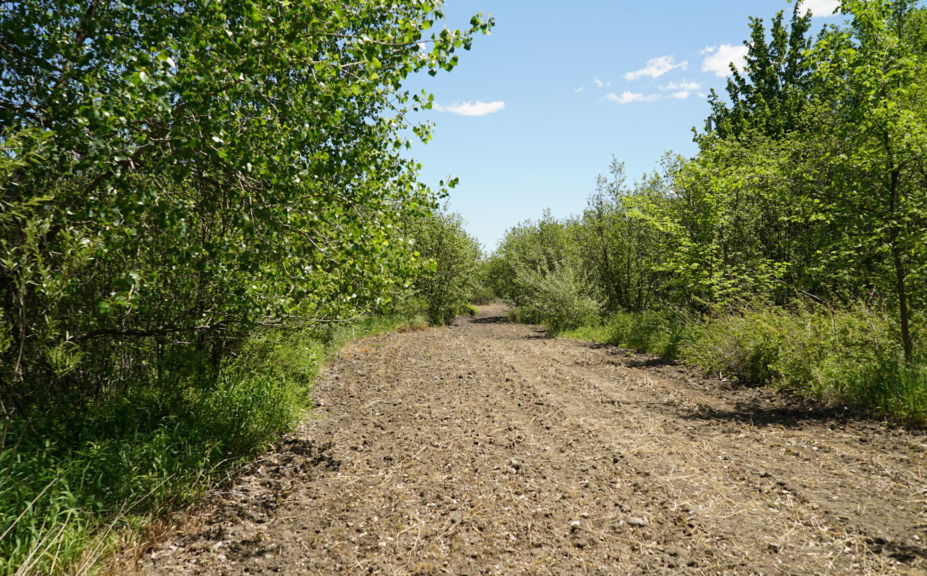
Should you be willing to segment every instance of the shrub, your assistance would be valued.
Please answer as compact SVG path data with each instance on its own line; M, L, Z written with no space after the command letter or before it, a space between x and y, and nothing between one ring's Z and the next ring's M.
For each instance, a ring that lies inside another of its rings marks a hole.
M429 322L438 325L448 324L457 316L465 312L479 282L479 264L481 256L481 249L477 241L464 230L460 215L436 213L413 221L409 226L416 248L426 265L414 282L415 293L424 303Z
M492 288L484 284L475 288L471 297L471 303L478 305L483 305L492 303L497 298Z
M818 310L792 316L793 329L782 345L778 360L773 365L779 386L809 397L832 403L847 404L866 411L890 415L907 422L927 422L927 366L920 357L911 363L904 362L904 353L894 330L893 321L885 313L859 306L846 311Z
M887 416L895 420L915 425L927 425L927 364L922 357L908 364L889 316L881 311L860 306L847 310L835 310L822 307L796 311L775 307L757 307L701 319L656 312L614 314L603 324L592 324L566 332L567 337L591 340L644 351L671 359L675 357L710 374L722 376L743 384L770 384L796 395L828 404L848 406L865 413Z
M515 312L518 320L545 323L551 333L559 333L572 328L592 323L597 320L600 307L598 302L584 292L582 281L571 267L559 266L549 271L540 272L524 267L517 268L516 281L522 293L526 295L526 302Z
M310 390L321 363L346 341L410 324L405 318L387 317L332 325L330 329L265 330L242 344L221 369L212 387L187 378L160 386L140 385L117 391L66 413L44 413L12 419L0 437L0 575L75 573L95 562L115 544L112 536L122 528L141 525L154 513L196 497L209 482L225 477L234 467L278 439L281 433L293 427L310 403Z
M588 340L636 350L656 355L668 359L675 358L680 343L685 333L685 324L675 315L666 312L646 311L644 312L619 312L608 317L603 324L583 326L565 333L566 337Z
M789 317L780 310L761 308L740 313L723 315L689 325L685 341L680 348L680 358L685 362L696 366L707 372L730 378L742 384L758 385L771 383L776 374L772 366L777 360L789 329Z

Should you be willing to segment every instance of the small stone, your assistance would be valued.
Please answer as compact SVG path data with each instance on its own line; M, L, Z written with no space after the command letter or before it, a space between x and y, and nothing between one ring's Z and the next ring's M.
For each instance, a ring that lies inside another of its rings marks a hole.
M629 526L635 526L640 527L645 526L648 524L647 520L641 517L633 516L628 517L626 521Z

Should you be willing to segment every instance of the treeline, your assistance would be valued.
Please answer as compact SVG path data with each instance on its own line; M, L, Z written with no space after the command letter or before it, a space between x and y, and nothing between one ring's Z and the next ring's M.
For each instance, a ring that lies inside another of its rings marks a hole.
M141 514L196 492L205 477L220 475L228 462L258 450L291 425L308 403L308 387L321 359L362 319L413 315L433 297L434 260L464 252L475 260L479 247L437 205L440 195L418 182L418 165L401 154L410 135L428 140L428 125L416 125L409 115L432 104L430 94L411 94L402 84L411 74L450 71L476 34L487 32L492 23L475 16L467 30L445 29L439 2L313 0L296 4L258 0L107 2L99 0L11 0L0 11L0 574L79 570L74 565L102 549L93 534L122 516ZM455 276L451 293L425 311L438 323L460 310L467 289ZM456 233L454 246L436 245L448 229Z
M745 382L775 382L817 397L890 413L917 422L927 418L927 375L923 350L927 254L927 11L912 0L848 1L841 3L846 24L826 28L813 39L810 19L797 4L790 18L779 12L768 25L753 18L745 70L733 73L724 95L710 94L711 113L704 131L697 133L698 154L690 160L667 154L660 170L629 187L621 163L613 163L609 178L601 177L583 215L562 222L548 217L510 229L489 264L496 291L516 303L517 314L560 331L605 320L605 326L585 333L687 360Z

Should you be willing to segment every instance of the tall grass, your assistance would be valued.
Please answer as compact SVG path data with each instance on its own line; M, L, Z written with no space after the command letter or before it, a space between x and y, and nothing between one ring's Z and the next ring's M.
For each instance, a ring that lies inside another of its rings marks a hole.
M29 414L5 423L0 433L0 566L0 575L92 573L99 559L110 553L119 532L141 526L164 509L195 499L207 486L226 477L236 466L266 448L298 422L310 405L311 386L322 363L347 341L368 335L393 330L409 323L403 318L378 318L333 327L327 330L268 331L250 338L210 386L191 378L166 385L137 384L88 404L52 414Z
M680 345L685 335L688 325L683 315L666 312L652 311L645 311L637 313L624 312L615 314L598 324L587 325L563 332L564 337L604 343L645 352L669 359L676 359Z
M758 306L707 318L694 318L660 312L624 313L613 316L603 323L566 332L567 337L595 341L643 351L698 367L706 373L733 380L746 385L771 385L822 403L850 407L860 412L918 426L927 425L927 357L921 352L912 363L906 363L892 321L885 313L862 306L843 310L815 307L797 311L765 306Z

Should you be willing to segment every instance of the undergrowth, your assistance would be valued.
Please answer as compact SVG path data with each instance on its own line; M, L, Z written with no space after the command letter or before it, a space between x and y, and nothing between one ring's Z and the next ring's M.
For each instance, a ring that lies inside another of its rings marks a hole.
M697 318L661 312L619 313L596 325L589 325L565 332L563 336L634 349L697 367L706 373L748 385L771 385L797 395L830 405L850 407L862 413L888 418L914 426L927 426L927 358L922 354L906 364L892 320L884 313L861 306L845 311L817 307L793 312L766 305L706 318Z
M526 268L519 268L516 275L519 289L523 294L524 304L515 308L512 312L513 317L517 322L546 324L551 333L559 333L594 321L599 312L599 304L584 292L580 278L574 270L567 266L561 266L545 271L537 271Z
M271 445L283 433L291 429L310 406L310 389L322 363L348 341L368 335L399 329L411 323L404 318L378 318L332 327L327 330L271 330L250 338L210 386L193 378L159 385L135 383L85 405L66 407L50 413L24 415L2 423L0 441L0 575L95 573L102 559L112 552L119 533L139 527L164 510L193 500L208 486L226 478L237 466Z

